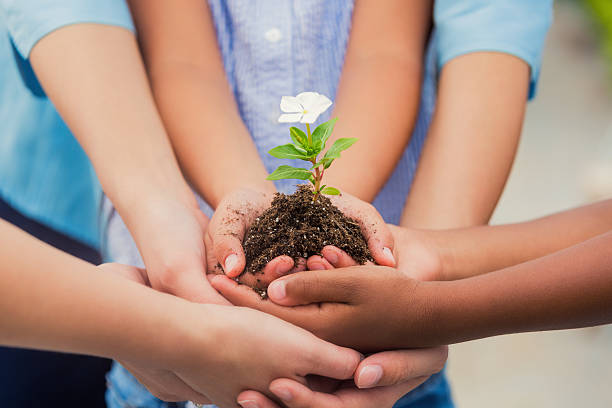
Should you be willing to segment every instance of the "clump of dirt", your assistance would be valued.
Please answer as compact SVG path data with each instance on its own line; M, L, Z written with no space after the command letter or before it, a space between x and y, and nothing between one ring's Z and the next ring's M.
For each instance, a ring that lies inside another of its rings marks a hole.
M313 203L313 191L308 185L300 185L294 194L288 195L277 193L274 198L270 207L251 225L246 234L243 244L246 257L246 264L245 273L258 274L269 261L280 255L289 255L297 263L299 258L307 258L313 255L321 254L321 250L328 245L333 245L347 252L356 262L363 264L372 259L367 243L361 232L359 224L346 216L326 197L321 195Z

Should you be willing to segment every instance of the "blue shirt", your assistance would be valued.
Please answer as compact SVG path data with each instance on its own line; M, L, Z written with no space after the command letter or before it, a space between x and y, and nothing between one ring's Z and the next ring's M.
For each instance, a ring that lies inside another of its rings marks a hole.
M98 245L99 230L96 217L101 191L91 165L37 82L28 60L31 49L46 34L65 25L88 22L133 28L125 0L0 0L0 139L0 197L24 214L90 245ZM236 95L242 116L269 170L278 165L278 160L272 161L263 153L286 137L286 128L275 123L277 114L270 108L277 106L281 95L294 95L305 90L314 90L334 98L341 69L351 22L352 2L312 0L270 1L210 0L228 78ZM429 71L433 76L450 59L469 52L486 50L510 53L523 59L531 66L533 91L540 69L540 55L552 13L552 0L436 0L434 17L437 35L429 47L435 69ZM394 174L375 202L388 221L397 221L417 162L422 138L413 137L411 148L407 149ZM435 82L425 82L424 97L430 104L422 104L414 135L422 135L428 126L435 98ZM280 182L281 190L289 187Z
M98 211L101 199L101 190L89 160L41 88L28 61L31 49L42 37L56 29L71 24L87 22L116 25L132 29L131 17L124 0L52 0L44 1L22 0L0 0L0 124L0 197L23 214L89 245L97 247L99 242Z
M317 91L334 99L342 68L350 31L353 3L349 1L307 0L208 0L214 20L217 38L229 84L234 94L242 118L268 171L286 162L267 155L268 149L288 141L288 124L278 124L279 102L282 95L295 95L303 91ZM511 53L525 60L531 67L533 86L537 80L541 50L551 18L552 0L463 0L437 0L434 16L436 29L428 47L419 114L412 137L391 177L376 198L374 204L388 222L398 222L408 193L435 105L437 75L445 62L459 55L475 51L495 51ZM121 366L115 365L109 377L108 407L113 408L132 405L153 408L166 408L166 404L154 398ZM450 393L443 375L435 375L423 385L400 400L396 407L424 407L451 408ZM114 261L142 265L136 246L118 217L113 217L108 228L108 254ZM292 191L297 180L281 180L276 184L279 191ZM201 201L201 207L210 216L212 209ZM316 123L329 119L330 108ZM510 17L512 22L503 22Z

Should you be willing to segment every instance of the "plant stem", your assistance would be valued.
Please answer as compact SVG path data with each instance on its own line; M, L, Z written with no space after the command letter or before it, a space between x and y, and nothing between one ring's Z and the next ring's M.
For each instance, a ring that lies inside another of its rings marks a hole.
M312 138L309 124L307 122L306 125L308 141L309 146L312 142Z

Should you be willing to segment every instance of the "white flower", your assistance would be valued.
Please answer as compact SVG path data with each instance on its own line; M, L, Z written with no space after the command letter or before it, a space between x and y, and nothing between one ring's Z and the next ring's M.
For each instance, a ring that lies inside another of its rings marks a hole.
M320 114L324 112L332 105L332 101L324 95L314 92L303 92L295 96L282 96L280 104L280 108L284 113L277 119L281 123L287 123L298 122L311 124L315 122Z

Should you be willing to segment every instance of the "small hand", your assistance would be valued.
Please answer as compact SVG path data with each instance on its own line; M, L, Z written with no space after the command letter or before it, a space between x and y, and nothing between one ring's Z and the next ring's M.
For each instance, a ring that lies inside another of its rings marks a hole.
M331 393L326 393L314 391L300 383L289 379L277 379L270 384L269 390L288 408L351 408L392 407L397 400L424 382L431 375L441 370L445 364L448 350L446 346L440 348L384 352L372 355L361 362L357 369L353 385L346 382L342 387ZM260 392L253 391L244 391L238 397L238 403L245 408L255 407L262 408L281 408Z
M161 195L138 204L125 220L128 228L132 234L145 263L148 281L154 289L192 301L202 303L215 303L228 304L210 285L206 277L206 252L204 244L204 232L208 224L208 220L198 207L194 196L190 193L185 200L181 201Z
M397 269L414 279L423 281L444 280L443 265L439 250L431 237L426 231L404 228L389 224L388 226L394 239L394 255L397 262ZM322 251L322 256L312 256L307 261L307 269L314 270L340 268L358 265L347 253L334 246L327 246Z
M269 207L273 197L271 193L261 190L243 188L232 193L223 199L219 205L211 221L208 231L206 244L208 248L212 248L213 257L209 259L209 269L212 270L217 264L221 266L226 275L232 278L239 276L245 268L246 262L242 246L242 242L248 228L260 214ZM330 198L335 205L348 216L356 220L360 225L374 259L379 265L395 266L395 260L392 253L394 245L392 236L383 219L373 206L344 192L341 196ZM306 269L306 263L304 259L296 265L289 256L279 256L268 263L262 272L258 277L241 275L241 282L254 287L257 283L264 287L274 280L289 273L299 272Z
M215 276L212 280L212 286L234 305L249 307L272 314L308 330L332 343L354 348L364 352L424 346L430 346L426 336L430 331L426 330L431 323L426 315L430 298L421 289L422 283L412 279L393 268L377 266L358 266L329 271L325 270L301 272L280 278L272 283L268 289L269 300L263 300L249 289L223 276Z

